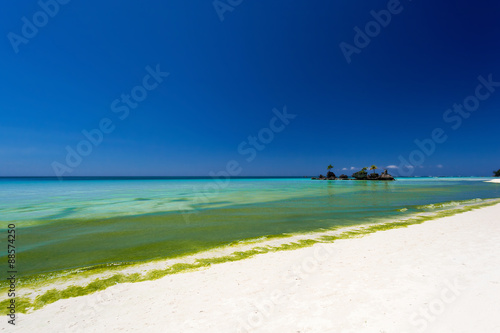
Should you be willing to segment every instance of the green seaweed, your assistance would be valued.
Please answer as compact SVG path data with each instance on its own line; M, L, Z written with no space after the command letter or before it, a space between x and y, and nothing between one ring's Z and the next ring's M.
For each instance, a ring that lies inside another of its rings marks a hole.
M168 275L191 271L217 264L242 260L264 253L293 250L312 246L318 243L331 243L341 239L349 239L361 237L365 235L377 232L406 227L417 224L470 211L481 208L498 204L500 200L493 200L488 202L442 211L432 214L415 216L402 221L380 223L360 227L356 229L348 230L336 235L321 235L317 238L304 239L275 246L260 246L244 251L237 251L231 254L219 257L197 259L194 263L177 263L167 268L150 271L144 275L137 273L128 275L116 274L108 278L94 280L84 287L73 285L61 290L53 289L47 291L33 300L26 297L16 297L16 312L25 313L39 309L58 300L88 295L108 288L119 283L132 283L144 281L156 280ZM102 272L124 267L122 265L116 266L102 265L96 268L75 270L64 278L72 277L74 274ZM7 308L11 299L6 299L0 302L2 313L7 314ZM288 236L273 236L272 238L292 237ZM251 244L250 240L245 244ZM271 239L266 236L266 240ZM238 245L243 244L238 241Z
M29 298L25 297L16 297L15 300L16 312L19 313L27 313L28 311L32 306L31 300ZM9 298L4 300L0 301L0 308L2 309L1 313L7 315L9 310L7 308L11 303L11 298Z

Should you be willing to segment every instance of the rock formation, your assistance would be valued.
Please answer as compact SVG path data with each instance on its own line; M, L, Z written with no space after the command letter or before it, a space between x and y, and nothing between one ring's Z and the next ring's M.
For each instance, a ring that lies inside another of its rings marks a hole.
M333 172L329 171L328 170L327 177L326 175L327 180L334 180L336 179L336 175Z
M390 181L395 180L395 179L392 175L388 174L387 170L386 170L380 175L379 180L383 180Z
M368 176L366 170L362 170L353 174L352 177L356 179L357 180L367 180Z
M386 170L380 175L376 173L368 174L365 167L363 169L353 174L352 177L356 180L373 180L392 181L396 179L392 175L388 174L388 171ZM336 178L336 176L333 172L329 171L326 176L321 175L317 178L313 177L310 179L317 180L334 180L338 179L343 180L348 180L349 178L347 175L343 174Z

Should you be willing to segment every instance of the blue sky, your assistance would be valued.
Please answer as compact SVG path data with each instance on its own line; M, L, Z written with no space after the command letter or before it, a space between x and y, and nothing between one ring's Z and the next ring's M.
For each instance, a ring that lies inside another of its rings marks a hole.
M500 87L481 91L490 95L453 130L458 121L444 120L446 111L475 93L481 77L500 83L500 2L443 1L430 3L422 1L372 1L363 3L348 1L284 1L262 2L243 0L238 6L230 6L226 0L219 1L219 8L225 8L222 22L212 1L106 1L71 1L59 5L55 14L54 0L42 0L52 15L36 14L43 10L39 2L30 1L4 3L0 21L1 41L0 120L0 176L54 176L58 171L62 176L107 175L191 175L205 176L225 170L229 161L236 161L240 168L237 175L314 175L325 171L326 164L333 163L337 173L352 173L341 169L375 164L379 167L413 165L412 175L467 175L490 176L492 170L500 168L500 147L498 140L500 117ZM366 24L375 20L370 11L388 10L388 6L395 12L386 26L371 32L370 42L351 56L349 64L339 45L344 42L355 47L355 26L365 32ZM103 119L109 119L112 131L104 134L88 155L67 162L68 150L86 149L84 131L98 129ZM441 128L448 139L419 161L415 140L430 140L435 128ZM269 136L270 121L284 108L293 115L283 129ZM120 99L135 89L136 93L147 91L147 96L132 108ZM148 68L170 73L156 82L152 76L146 81L153 89L144 91L143 82L148 73ZM23 25L36 19L40 26L36 35L23 35ZM252 147L249 136L259 139L259 132L265 140ZM120 120L119 106L128 108L128 117Z

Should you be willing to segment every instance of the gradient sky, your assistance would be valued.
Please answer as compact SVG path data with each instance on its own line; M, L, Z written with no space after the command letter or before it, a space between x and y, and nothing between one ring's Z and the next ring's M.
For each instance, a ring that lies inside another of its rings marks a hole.
M103 118L113 121L114 131L103 135L102 143L63 176L128 175L203 176L226 169L227 161L236 160L241 168L237 175L312 175L324 172L329 163L334 164L336 173L352 173L350 167L401 165L399 155L407 159L417 147L413 140L430 138L434 128L442 128L448 138L414 170L413 175L467 175L490 176L492 170L500 168L500 86L456 129L442 118L445 111L475 93L479 75L500 82L500 3L496 1L401 1L399 14L393 14L390 22L347 62L339 46L342 42L354 44L355 26L363 30L372 17L369 12L387 9L388 1L246 1L224 12L222 22L211 1L72 1L60 6L59 11L38 29L38 33L17 46L17 54L10 40L12 33L22 36L23 16L31 22L41 8L36 0L3 3L0 24L1 33L0 170L0 176L54 176L53 161L66 166L67 146L74 148L85 138L81 131L96 129ZM155 67L169 74L123 121L110 105L143 81L147 66ZM297 116L249 161L250 154L239 154L238 146L267 127L274 116L273 109L282 110L285 104L288 112Z

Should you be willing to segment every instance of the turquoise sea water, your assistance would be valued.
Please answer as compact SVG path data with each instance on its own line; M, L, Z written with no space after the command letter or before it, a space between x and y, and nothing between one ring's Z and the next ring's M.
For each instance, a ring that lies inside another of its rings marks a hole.
M355 225L405 217L410 214L440 210L453 207L486 199L500 197L500 184L486 183L487 178L402 178L392 182L354 181L314 181L303 178L290 179L235 179L226 182L204 179L86 179L61 181L46 179L0 179L0 195L1 247L6 248L7 234L6 230L9 223L16 224L17 260L19 275L23 276L112 263L140 262L198 252L240 240L280 234L308 232L340 226ZM6 262L6 251L2 251L1 261Z

